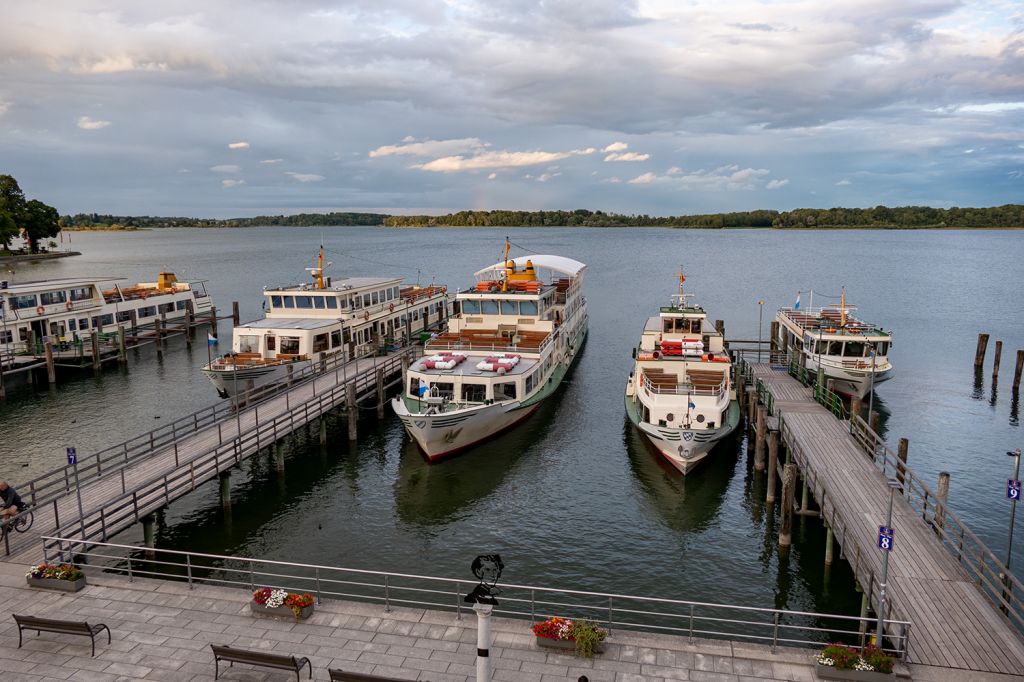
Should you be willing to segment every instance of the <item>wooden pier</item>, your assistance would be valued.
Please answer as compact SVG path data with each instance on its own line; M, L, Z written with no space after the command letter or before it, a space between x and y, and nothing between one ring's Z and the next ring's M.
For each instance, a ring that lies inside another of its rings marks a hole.
M740 361L738 386L749 415L758 454L768 442L769 460L766 468L762 453L755 459L755 470L768 468L767 502L776 501L776 478L783 481L780 545L786 545L787 524L795 513L820 517L827 527L826 564L832 561L832 542L836 540L864 592L863 616L869 605L878 611L884 552L878 548L879 526L885 526L891 480L902 487L894 494L892 518L895 539L888 566L886 618L911 622L907 662L955 669L1016 675L1024 673L1024 642L1021 637L1024 587L947 507L948 475L936 494L906 466L906 440L895 454L857 412L850 419L838 397L823 387L808 386L790 374L790 366ZM816 510L808 503L813 494Z
M152 523L150 514L217 476L222 476L222 493L231 491L223 484L232 467L262 450L274 447L281 439L318 420L321 443L326 442L326 415L341 407L348 413L349 439L355 440L360 403L371 403L379 416L383 416L387 389L401 382L414 346L383 357L369 357L334 366L325 365L278 386L255 402L253 397L237 411L228 400L78 461L77 466L66 466L16 487L24 500L33 506L35 521L28 533L7 533L3 549L10 560L29 562L40 559L43 549L40 536L51 535L104 540L140 521Z

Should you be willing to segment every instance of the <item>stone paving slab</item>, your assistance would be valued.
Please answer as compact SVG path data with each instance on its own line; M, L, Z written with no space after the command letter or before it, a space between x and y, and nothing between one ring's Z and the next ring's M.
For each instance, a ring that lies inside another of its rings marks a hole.
M272 619L250 615L248 590L214 586L197 586L191 591L185 583L90 574L88 587L73 595L30 588L24 582L25 566L0 562L0 600L8 613L107 623L114 638L108 646L105 636L97 639L97 655L92 658L86 638L45 633L37 637L27 633L20 649L14 619L0 620L0 670L9 673L3 679L96 681L163 680L198 682L213 680L214 666L210 643L310 657L314 680L328 680L328 668L434 682L475 682L476 637L474 616L459 619L452 613L399 608L387 612L376 604L330 600L318 605L309 620ZM608 641L606 652L591 660L537 648L526 621L493 617L492 680L514 682L577 682L582 675L592 682L745 682L755 680L814 681L811 650L779 648L774 654L765 646L720 640L694 640L662 634L616 631ZM283 682L294 679L294 674L236 666L223 671L220 679L249 682ZM910 675L921 680L981 680L974 673L910 666ZM1009 676L984 675L985 682L1009 682Z

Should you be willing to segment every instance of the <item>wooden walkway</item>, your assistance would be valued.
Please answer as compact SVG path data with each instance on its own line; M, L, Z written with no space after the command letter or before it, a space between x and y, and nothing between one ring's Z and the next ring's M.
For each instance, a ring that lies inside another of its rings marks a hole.
M890 611L887 617L912 622L908 652L908 662L941 667L1019 675L1024 673L1024 642L1005 616L996 609L978 587L979 579L969 574L941 541L933 516L916 509L898 492L893 507L894 548L889 558L887 588ZM878 582L882 571L883 553L877 546L878 527L885 524L889 492L886 478L851 432L850 422L839 419L816 402L811 388L803 386L783 369L765 364L754 364L753 373L771 396L774 415L781 415L781 439L787 445L821 509L822 518L829 524L860 584L869 592L872 607L878 604ZM913 472L907 468L904 475L909 479Z
M124 464L118 467L96 466L80 483L82 515L72 473L65 470L66 485L62 485L59 494L34 508L35 523L27 533L8 533L9 548L7 560L31 563L43 559L42 536L58 536L88 539L109 538L264 448L354 399L356 404L378 394L381 389L401 381L405 356L412 352L412 348L384 357L364 358L345 372L331 372L306 380L235 413L216 406L216 418L205 422L196 421L196 428L188 431L175 430L174 436L155 440L150 436L151 449L134 447L130 460L126 452ZM26 498L26 488L18 490Z

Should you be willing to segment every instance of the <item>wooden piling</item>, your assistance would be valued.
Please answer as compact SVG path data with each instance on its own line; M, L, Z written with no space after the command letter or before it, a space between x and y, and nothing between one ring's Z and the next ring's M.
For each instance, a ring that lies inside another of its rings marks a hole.
M805 475L801 477L802 487L800 509L800 514L807 514L809 506L809 486Z
M765 466L765 454L767 422L767 408L763 405L758 405L756 415L756 435L755 446L754 469L759 472L764 470Z
M756 416L757 400L756 389L752 386L748 386L746 389L747 419L747 426L749 431L753 433Z
M940 472L939 477L936 495L939 501L935 511L934 524L940 529L944 528L945 511L948 504L948 499L950 483L950 474L947 472Z
M155 554L155 517L151 514L142 517L145 552L147 558L152 559Z
M44 350L48 381L51 385L56 383L56 377L53 350L53 346L51 341L47 341L44 345Z
M4 370L2 361L0 361L0 401L6 400L6 390L4 384Z
M99 339L97 330L93 329L90 335L92 355L92 365L93 369L98 371L101 367L101 361L99 345Z
M879 430L880 428L880 415L876 410L872 410L869 415L869 426L874 433L880 436Z
M900 464L897 468L897 479L900 484L903 484L907 465L909 442L907 438L900 438L898 442L898 447L897 456Z
M771 504L775 503L778 460L779 439L780 435L779 430L773 430L769 433L768 448L768 465L767 484L766 503Z
M220 496L223 509L230 510L231 506L230 470L225 470L219 474L220 492Z
M834 535L831 527L826 524L826 534L825 557L824 561L826 566L830 566L833 564L834 554Z
M193 314L191 308L186 310L184 318L184 333L187 348L191 348L193 339Z
M979 370L983 365L989 339L989 334L985 333L980 333L978 337L974 367Z
M348 421L348 437L350 441L357 441L358 406L356 402L356 392L355 381L353 380L346 385L346 405Z
M781 523L779 541L779 547L789 547L792 542L792 523L794 502L795 486L797 475L797 468L795 464L789 463L784 466L781 507Z
M377 408L377 419L383 419L385 411L385 395L384 372L383 367L378 367L376 370L376 378Z
M216 306L211 306L209 321L210 328L209 332L214 339L218 339L217 321Z
M278 473L283 473L285 470L285 462L283 445L280 441L274 444L273 452L274 454L275 468Z
M234 327L240 325L240 314L239 305L238 301L232 301L232 319Z
M156 335L155 345L158 358L162 358L163 354L163 341L162 320L158 318L154 320L154 327Z
M1022 374L1024 370L1024 350L1017 350L1016 363L1012 388L1013 393L1017 393L1020 387Z
M998 378L1001 359L1002 346L1003 344L1001 340L997 340L995 343L994 358L992 377L994 379Z
M118 325L118 362L121 364L127 364L126 347L126 331L124 325Z
M327 424L326 417L322 416L319 421L319 441L321 445L327 445Z
M855 397L851 397L851 408L850 406L851 420L854 415L859 417L862 416L863 408L863 403L861 399Z

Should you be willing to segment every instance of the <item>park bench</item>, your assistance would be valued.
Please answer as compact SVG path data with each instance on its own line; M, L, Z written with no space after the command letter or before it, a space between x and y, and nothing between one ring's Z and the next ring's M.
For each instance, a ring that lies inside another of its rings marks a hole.
M381 676L363 673L347 672L342 670L332 669L328 670L331 682L409 682L407 679Z
M277 654L261 651L255 651L239 649L224 645L211 644L215 660L215 679L219 678L219 662L228 661L230 667L235 662L258 666L280 669L291 670L295 672L298 681L300 678L300 672L303 666L309 666L309 677L312 678L312 667L308 658Z
M19 649L22 645L22 630L37 630L37 635L44 631L53 633L89 636L92 643L92 655L95 656L95 636L104 630L108 633L108 645L111 640L110 629L104 624L91 625L86 622L79 622L40 618L32 616L23 616L12 614L19 628Z

